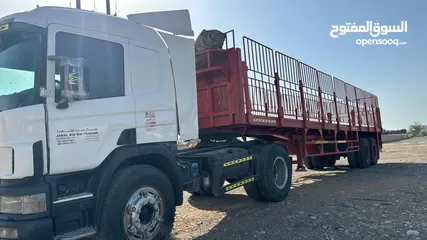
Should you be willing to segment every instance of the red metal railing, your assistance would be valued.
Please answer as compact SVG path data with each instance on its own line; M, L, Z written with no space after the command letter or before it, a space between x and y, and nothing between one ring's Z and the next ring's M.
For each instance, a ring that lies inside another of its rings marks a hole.
M376 96L319 70L282 53L278 52L273 53L273 49L244 36L243 41L243 53L248 72L248 82L249 102L252 115L274 117L292 118L298 120L304 119L310 122L317 122L325 124L335 124L348 126L353 130L360 130L364 129L376 131L375 127L380 127L377 115L378 101Z
M248 76L248 91L251 107L251 114L254 115L274 117L278 116L278 107L275 82L274 76L275 71L274 60L274 54L273 50L257 42L247 38L243 38L244 52L243 50L244 57L248 70L247 74Z
M334 100L335 99L334 90L334 85L332 76L329 75L320 71L317 71L319 84L319 94L320 92L319 98L321 98L322 106L322 113L324 121L335 124L337 123L337 107Z
M299 84L300 75L299 74L299 64L297 60L282 53L276 52L275 55L276 56L277 76L280 92L279 97L280 95L283 111L283 117L288 118L298 119L302 119L302 105Z
M231 31L228 31L224 33L226 36L223 47L223 49L227 50L228 49L235 48L235 35L234 30L229 30Z
M337 78L333 78L333 85L334 89L333 90L335 94L336 98L337 112L337 117L341 125L351 125L349 107L348 109L347 103L348 101L346 93L346 83L343 81Z
M320 93L317 70L310 66L300 62L299 65L300 73L301 75L303 92L305 103L306 116L308 121L312 121L319 122L323 121L322 118L322 102L320 101L319 94Z

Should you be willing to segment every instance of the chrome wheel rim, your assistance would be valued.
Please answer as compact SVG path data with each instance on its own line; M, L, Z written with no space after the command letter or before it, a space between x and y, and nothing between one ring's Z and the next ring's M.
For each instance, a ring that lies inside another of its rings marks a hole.
M273 163L273 174L274 182L275 186L279 189L284 189L288 180L288 171L285 159L284 158L279 156L278 158L277 156Z
M149 187L143 187L134 192L128 201L124 210L123 219L124 229L128 240L149 240L154 238L160 229L161 224L163 221L163 200L160 193L156 189Z

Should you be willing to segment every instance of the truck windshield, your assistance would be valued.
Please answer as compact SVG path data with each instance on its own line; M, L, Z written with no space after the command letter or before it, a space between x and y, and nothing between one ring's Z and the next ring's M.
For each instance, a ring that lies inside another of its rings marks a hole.
M8 32L0 35L0 111L20 107L36 104L35 90L35 71L37 66L37 62L40 58L39 55L41 47L41 37L39 34L23 32Z

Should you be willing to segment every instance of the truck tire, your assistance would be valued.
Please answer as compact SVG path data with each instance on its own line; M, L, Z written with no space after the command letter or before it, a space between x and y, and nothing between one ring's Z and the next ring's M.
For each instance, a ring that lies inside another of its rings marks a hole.
M276 202L283 201L287 196L290 190L292 179L292 163L289 158L288 153L282 146L276 145L267 145L261 150L260 159L260 167L259 178L256 183L260 194L265 201Z
M309 157L313 165L314 169L321 169L319 170L323 169L323 164L322 166L321 158L318 156L311 156L313 157Z
M313 166L313 162L311 158L312 157L307 157L303 159L303 162L306 168L311 170L315 169L314 164Z
M371 161L370 165L376 165L378 163L379 155L379 149L375 139L371 138L368 138L369 146L370 144Z
M258 188L257 182L250 182L252 183L245 184L244 187L246 194L251 198L258 201L264 201L266 200L261 194Z
M349 165L349 167L353 169L358 167L357 163L357 159L356 152L351 152L347 153L347 158Z
M334 167L336 163L337 157L337 155L325 155L323 156L317 156L307 157L304 161L304 163L308 169L317 169L322 170L326 167ZM335 146L333 145L328 144L324 146L326 152L335 152ZM312 167L312 168L307 167L310 163Z
M141 239L160 240L166 239L169 235L173 226L175 214L175 204L173 187L168 177L159 169L151 166L143 165L135 165L119 170L114 176L103 205L100 222L100 229L98 235L94 238L97 240L124 240ZM132 237L136 235L140 238Z
M325 155L327 156L322 156L321 159L321 163L323 166L324 167L334 167L336 163L337 159L336 160L336 155Z
M317 169L321 170L325 168L326 167L334 167L336 163L336 156L334 155L328 155L324 156L319 156L307 157L304 163L304 165L306 161L310 163L312 168L306 167L309 169Z
M357 158L357 162L358 168L363 168L361 169L368 168L371 164L371 148L369 143L367 139L365 138L360 138L359 141L359 150L356 154Z
M323 155L325 156L320 156L318 157L320 162L319 165L320 165L322 169L326 167L334 167L336 163L337 159L339 159L339 156L337 155ZM325 146L324 146L326 151L329 152L335 152L335 145L331 145L329 144ZM339 150L342 149L343 146L338 145Z

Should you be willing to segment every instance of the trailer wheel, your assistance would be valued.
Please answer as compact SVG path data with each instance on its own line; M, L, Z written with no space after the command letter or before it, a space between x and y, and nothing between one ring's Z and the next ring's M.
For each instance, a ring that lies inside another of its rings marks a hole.
M336 163L337 159L336 160L336 155L328 155L326 156L322 156L322 165L325 167L334 167Z
M379 151L378 146L375 139L371 138L368 138L368 141L370 146L371 160L370 164L372 165L376 165L378 163L379 155Z
M256 182L258 187L259 192L266 201L277 202L284 200L287 196L290 190L292 179L292 164L289 158L288 153L284 148L278 145L268 145L261 150L260 159L260 166L259 180Z
M308 157L310 158L313 165L314 169L323 169L323 164L322 166L321 158L318 156L314 156L312 157Z
M116 173L113 179L103 206L100 222L100 229L98 234L94 239L101 240L108 240L125 239L129 240L142 239L158 240L167 238L172 230L175 214L175 204L173 187L168 177L159 169L151 166L143 165L136 165L122 169Z
M334 155L328 155L324 156L318 156L308 157L312 163L313 169L318 169L322 170L323 169L326 167L331 167L335 166L336 162L336 156Z
M338 154L336 155L329 155L319 156L320 162L321 163L319 163L322 169L325 167L334 167L336 163L337 160L339 160L339 156ZM324 146L324 147L327 152L335 152L335 145L328 144ZM345 149L345 145L339 144L338 143L338 147L339 151L343 151L341 150L344 146Z
M353 169L358 167L357 163L357 159L356 152L350 152L348 153L347 154L347 158L349 165L350 168L354 168Z
M371 164L371 148L369 143L367 139L365 138L360 138L359 141L359 150L356 154L357 158L357 164L359 168L368 168Z
M315 169L314 164L313 166L313 162L311 158L312 157L307 157L303 159L303 162L306 167L307 168L311 170Z

